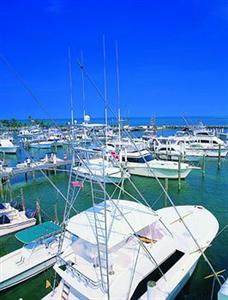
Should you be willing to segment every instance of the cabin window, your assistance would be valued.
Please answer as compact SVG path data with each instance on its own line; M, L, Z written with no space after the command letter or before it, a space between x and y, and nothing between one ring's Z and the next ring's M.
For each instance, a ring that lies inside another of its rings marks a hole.
M181 258L184 254L184 253L178 250L176 250L173 254L162 263L159 267L154 270L140 282L139 283L136 288L133 294L130 299L131 300L138 300L142 295L146 293L147 289L147 282L151 280L157 282L162 276L162 275L159 269L160 268L164 274L176 264Z
M218 145L218 142L217 141L213 141L213 145L214 144Z
M127 160L128 162L137 163L143 163L151 161L153 159L152 156L153 155L147 154L149 155L145 155L144 157L133 158L135 157L128 157Z

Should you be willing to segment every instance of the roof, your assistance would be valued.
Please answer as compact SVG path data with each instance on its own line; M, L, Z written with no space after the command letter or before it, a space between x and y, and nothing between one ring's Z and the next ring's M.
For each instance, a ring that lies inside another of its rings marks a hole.
M107 206L107 217L108 247L109 249L125 240L132 234L142 229L151 224L159 219L159 216L150 208L139 203L133 201L121 200L106 200ZM104 217L104 202L102 202L93 207L92 207L80 213L69 219L67 230L85 240L93 244L96 244L96 235L95 228L94 209L96 213L98 219L102 219L102 214ZM102 226L102 231L104 236L104 230Z
M21 231L15 234L15 237L20 241L23 243L28 244L35 241L49 236L55 234L61 230L61 226L58 225L50 221L48 222L42 223L37 225Z

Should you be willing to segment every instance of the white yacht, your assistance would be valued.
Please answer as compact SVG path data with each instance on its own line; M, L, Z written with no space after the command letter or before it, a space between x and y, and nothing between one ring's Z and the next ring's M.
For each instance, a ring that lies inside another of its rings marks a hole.
M226 145L222 140L215 136L211 135L203 135L199 136L197 135L195 136L179 136L161 137L155 138L153 141L155 151L159 151L159 148L171 145L175 148L175 150L179 151L187 157L191 158L192 157L201 157L205 156L210 157L217 157L219 156L224 157L228 154L228 149Z
M128 169L130 174L135 175L149 177L165 178L174 179L179 179L177 178L185 179L191 171L192 171L193 167L186 163L180 163L172 161L158 160L153 158L149 151L144 149L145 150L129 152L122 150L120 156L121 161L125 164Z
M104 159L100 157L96 158L93 158L83 162L78 166L74 167L73 169L75 173L78 176L82 178L86 178L87 180L98 181L104 183L117 183L115 184L121 183L123 179L128 179L130 176L127 170L122 170L118 164L114 164L109 158Z
M210 246L218 231L219 226L217 220L208 210L201 206L180 206L163 208L157 211L153 211L148 207L134 201L118 200L106 200L76 215L69 220L66 229L79 237L72 245L68 246L58 258L54 268L61 280L58 286L43 299L64 300L87 299L129 299L133 300L140 299L148 299L146 294L148 281L153 281L152 298L157 300L174 299L191 276L199 259L206 249Z
M35 217L34 219L35 211L34 213L29 209L24 210L26 211L20 211L15 208L9 203L0 203L0 237L20 230L35 225L36 221Z
M18 146L13 144L13 142L9 139L4 138L3 140L1 137L0 142L0 152L6 153L9 154L16 154L18 147Z
M60 232L61 232L61 227L53 222L46 222L19 232L15 235L18 240L24 244L24 246L0 258L0 291L9 288L26 280L34 276L51 267L56 261L56 256L58 252ZM65 249L74 239L73 235L66 231L62 249Z

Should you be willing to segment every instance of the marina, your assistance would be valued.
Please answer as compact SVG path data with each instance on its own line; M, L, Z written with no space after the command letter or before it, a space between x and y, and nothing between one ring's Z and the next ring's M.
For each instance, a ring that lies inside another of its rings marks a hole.
M127 1L69 1L57 0L33 1L1 2L0 34L1 40L0 65L0 300L213 300L228 300L228 172L227 39L227 4L223 1L162 1L135 0Z
M37 207L37 199L39 198L40 211L42 216L42 222L49 222L53 220L62 220L65 202L58 190L67 191L68 180L70 173L72 162L76 163L74 170L74 174L71 180L75 177L81 183L78 185L81 190L76 202L75 209L82 212L91 205L91 199L89 195L90 172L93 174L93 165L90 165L92 161L100 160L100 176L92 177L93 186L98 182L105 183L102 178L102 162L103 152L102 148L91 146L87 143L88 148L84 148L76 146L75 150L76 155L74 159L69 159L72 147L70 142L69 146L65 145L64 148L57 148L57 152L48 153L49 149L29 150L17 152L17 160L25 161L18 163L10 156L4 155L4 159L10 169L10 173L2 173L2 180L6 175L12 184L2 185L2 197L9 200L14 198L21 199L21 189L23 189L23 196L26 206ZM218 190L222 191L223 187L227 185L227 173L228 161L226 157L220 157L220 165L218 169L218 158L202 156L201 160L192 165L193 169L191 175L186 178L181 184L181 189L178 188L177 180L168 180L169 176L164 176L161 182L172 198L175 197L175 205L180 205L187 204L193 207L207 207L211 212L215 213L221 227L221 222L226 228L226 220L222 217L227 213L226 202L226 193L219 195L220 203L220 211L215 208L213 202L213 188L212 181L216 179ZM28 273L29 282L22 278L17 280L20 284L15 285L9 281L1 280L1 290L0 295L3 295L5 299L11 299L11 291L21 297L26 299L27 289L32 288L33 284L40 286L39 291L33 295L34 299L58 299L62 293L60 289L65 288L61 280L54 293L51 292L46 296L51 287L47 288L44 287L53 281L56 273L65 278L60 268L61 265L65 260L63 256L58 259L58 246L61 239L61 235L55 240L51 239L51 252L46 248L53 255L56 253L57 257L55 256L50 256L50 263L45 263L45 267L41 265ZM159 188L156 178L151 178L144 174L144 176L136 176L132 174L129 184L127 178L122 182L110 179L110 184L106 188L109 194L118 193L115 190L116 184L125 187L121 193L128 195L128 193L137 198L137 193L134 189L135 184L139 185L143 190L143 197L147 198L152 208L162 212L162 208L169 206L167 197L165 193L160 194ZM191 270L187 269L192 275L188 281L184 279L183 284L187 282L184 288L175 292L178 300L189 295L197 295L196 297L202 296L212 292L212 279L210 284L204 279L210 271L203 260L200 259L197 267L194 265ZM14 253L13 250L19 252L17 261L24 263L20 257L30 257L34 263L38 258L32 258L33 249L30 255L27 251L25 256L21 254L25 246L21 248L13 235L8 235L2 238L3 251L1 254L3 260ZM117 149L121 148L120 144L127 146L129 153L134 153L134 141L132 145L130 139L117 142L109 138L108 146L110 158L110 167L112 159L117 164L122 158L126 157L126 149L122 153ZM213 247L208 250L210 254L209 258L217 262L216 271L223 266L215 258L213 248L221 247L220 239L224 239L227 231L223 231L220 238L215 238L215 244L213 241ZM139 136L135 139L139 155L155 155L152 149L147 146L145 153L145 143ZM147 289L146 285L139 291L135 292L132 299L138 299L137 297L144 299ZM80 156L85 163L84 167L87 172L87 177L80 175ZM25 174L34 172L38 174L29 181L24 179ZM205 292L200 289L197 294L194 288L196 284L203 284ZM76 233L73 228L68 230L77 236L83 233L79 226ZM34 150L40 159L24 159L26 155L31 157L29 151L34 158ZM41 247L39 251L47 251L42 249L42 244L39 246L30 241L32 248L37 247ZM49 170L48 178L56 185L55 190L46 177ZM126 159L123 159L122 163L125 168L129 168L131 174L129 166L125 163ZM96 197L102 200L102 189ZM214 298L220 285L215 284L216 288L214 292ZM88 157L90 157L90 164L88 165ZM64 249L67 251L67 241ZM151 162L146 158L145 163ZM165 157L164 163L169 162ZM54 251L54 244L55 243L57 248ZM174 159L172 163L178 164ZM153 191L153 196L151 199L151 191ZM182 214L188 215L189 211ZM21 180L15 180L18 176ZM32 280L32 274L36 275ZM161 280L161 286L165 287ZM161 295L156 297L163 299ZM158 256L155 260L159 262ZM83 137L80 142L83 144ZM130 185L133 180L133 187ZM54 270L50 267L54 265ZM122 295L116 297L126 297ZM74 213L71 212L73 219ZM81 252L76 255L78 260L78 256ZM35 193L31 193L34 189ZM19 236L20 232L15 236ZM76 239L75 243L79 243ZM75 223L80 223L80 220ZM46 237L47 241L50 238ZM92 159L93 156L97 158ZM124 200L117 200L121 202ZM141 224L142 228L145 226ZM100 295L99 298L104 297ZM14 264L10 258L12 264Z

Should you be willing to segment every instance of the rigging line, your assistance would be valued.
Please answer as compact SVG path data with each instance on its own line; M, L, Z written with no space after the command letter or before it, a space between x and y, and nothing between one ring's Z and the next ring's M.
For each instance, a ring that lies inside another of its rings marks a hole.
M161 183L156 175L150 167L148 163L143 156L144 161L149 169L150 171L156 179L159 185L167 197L167 198L172 206L179 217L182 223L188 232L201 253L203 257L208 264L215 276L220 285L221 285L221 282L214 269L203 250L201 248L198 242L182 218L179 212L171 198ZM104 97L103 95L97 86L94 81L90 76L85 68L83 68L84 71L88 79L92 85L93 85L103 101L104 101ZM127 134L138 152L141 153L141 149L140 151L137 146L133 140L128 132L124 129L124 130ZM116 118L115 112L109 107L109 109Z
M132 271L132 274L129 287L127 295L127 299L130 299L130 295L132 286L135 273L138 260L140 251L141 247L140 249L140 243L139 245L136 258L135 260L134 267Z
M82 70L84 66L84 60L83 51L81 51L81 68L80 66L81 72L81 78L82 88L82 92L83 108L83 116L85 120L85 87L84 74L83 70Z
M71 49L72 48L68 47L68 66L69 76L70 92L70 98L71 114L71 124L73 127L74 123L74 119L73 102L73 93L72 76L72 66L71 53Z
M0 53L0 59L5 65L8 69L21 84L28 93L33 99L43 112L52 120L55 125L57 125L55 121L53 119L49 113L45 108L45 107L39 100L27 83L25 82L21 76L12 66L6 58L6 57L2 56L4 55Z

